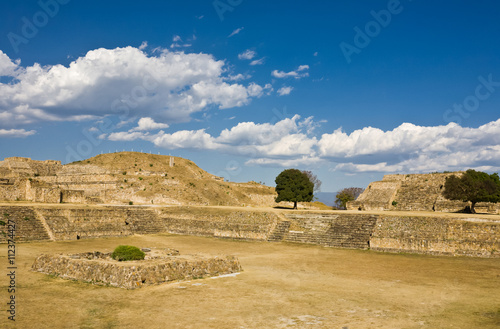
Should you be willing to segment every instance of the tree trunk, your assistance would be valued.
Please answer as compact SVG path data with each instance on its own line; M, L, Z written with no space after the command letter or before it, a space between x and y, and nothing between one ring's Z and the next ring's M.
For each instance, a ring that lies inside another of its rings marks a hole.
M475 214L476 213L475 208L475 206L477 202L471 202L470 210L472 214Z
M297 201L294 201L294 209L293 207L294 210L298 209L297 206Z

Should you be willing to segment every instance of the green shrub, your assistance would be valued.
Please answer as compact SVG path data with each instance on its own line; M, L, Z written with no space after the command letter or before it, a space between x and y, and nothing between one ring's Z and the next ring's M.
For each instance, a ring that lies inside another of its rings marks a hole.
M392 201L392 206L397 206L398 202L396 201Z
M1 226L5 226L6 224L7 223L2 220L0 220L0 224Z
M119 261L141 260L145 259L145 253L135 246L121 245L115 249L111 255L112 258Z
M129 205L133 205L133 202L131 201L129 201Z

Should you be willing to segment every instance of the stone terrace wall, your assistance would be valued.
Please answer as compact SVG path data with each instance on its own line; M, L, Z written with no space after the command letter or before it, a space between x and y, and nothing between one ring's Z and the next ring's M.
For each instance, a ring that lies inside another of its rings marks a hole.
M458 256L500 257L500 221L491 221L474 218L470 219L458 218L407 216L388 216L384 215L378 217L371 241L371 248L378 251L401 252L432 254L440 254Z
M134 234L143 234L170 233L240 239L259 240L267 240L269 234L274 228L278 219L277 214L271 213L248 211L239 211L224 209L212 209L181 207L153 208L145 207L122 207L118 206L98 207L53 207L23 206L22 205L9 207L9 211L20 216L27 210L45 221L48 229L53 236L55 240L74 240L88 238L115 236L126 236Z
M443 173L406 175L394 199L398 204L392 208L396 210L413 211L431 211L435 210L435 203L439 198L444 201L447 201L442 195L446 178L454 174L462 175L459 171L458 173ZM458 204L457 210L463 209L466 205L461 202L450 201L454 204Z
M363 249L370 248L381 251L475 256L482 257L500 257L500 220L496 217L488 220L479 218L432 216L402 216L391 214L376 215L367 213L317 212L288 211L280 213L238 210L219 208L187 207L166 207L162 208L144 207L68 207L16 206L0 206L0 216L14 218L17 226L17 241L56 240L71 240L110 236L126 236L134 234L142 234L171 233L226 238L268 241L279 241L316 244L325 246ZM0 235L0 243L6 243L5 234ZM0 226L0 230L6 234L7 226Z
M165 230L170 233L219 237L224 238L260 240L267 240L271 232L274 228L278 220L278 216L271 212L245 211L238 211L219 208L175 207L159 209L158 216L162 219L165 226Z

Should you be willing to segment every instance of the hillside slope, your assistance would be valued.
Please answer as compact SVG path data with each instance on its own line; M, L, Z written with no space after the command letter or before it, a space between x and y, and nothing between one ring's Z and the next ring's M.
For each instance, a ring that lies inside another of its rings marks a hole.
M184 158L133 152L121 152L117 153L104 154L82 161L72 163L64 166L63 170L74 175L80 174L91 175L99 171L103 174L109 175L115 182L114 186L108 186L105 191L105 196L100 196L108 203L159 204L196 205L219 205L240 206L244 205L267 206L274 204L275 193L274 188L258 184L254 182L240 183L224 182L223 178L215 176L201 169L193 162Z

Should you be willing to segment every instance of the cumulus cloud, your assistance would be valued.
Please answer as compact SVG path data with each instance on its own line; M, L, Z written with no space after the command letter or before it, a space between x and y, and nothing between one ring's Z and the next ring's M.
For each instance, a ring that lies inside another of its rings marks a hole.
M309 71L309 66L307 65L300 65L297 69L289 72L280 71L278 70L273 70L271 74L272 74L273 77L278 78L285 78L292 77L296 79L298 79L309 76L308 69Z
M385 131L379 128L367 127L346 134L341 128L317 137L316 130L324 121L316 121L313 117L303 118L296 115L273 123L241 122L214 135L204 130L184 130L166 134L163 130L153 135L135 128L128 131L115 133L108 136L109 140L131 141L140 139L168 149L183 149L206 150L248 157L247 165L287 167L320 164L331 166L332 170L341 171L348 174L368 172L393 173L420 173L449 170L453 171L471 168L484 171L500 171L500 119L475 128L462 127L455 123L436 126L420 126L409 123L404 123L394 129ZM262 94L264 89L255 87L251 94Z
M454 123L440 126L422 127L407 122L390 131L384 131L378 128L368 127L354 131L348 134L339 129L330 134L324 134L318 142L318 154L322 157L332 159L339 163L335 169L351 172L427 172L447 170L462 170L470 168L490 168L487 170L498 170L500 161L500 119L476 128L462 127Z
M36 131L34 130L27 131L24 129L10 129L8 130L4 129L0 129L0 138L4 137L9 138L22 138L30 136L36 133Z
M168 124L160 123L155 122L152 118L148 117L143 117L145 118L141 118L138 122L138 126L130 130L131 131L146 131L164 129L168 128L169 126Z
M289 95L294 88L289 86L285 86L277 90L278 95L280 96Z
M227 83L225 61L215 59L212 55L200 53L194 54L157 49L156 56L149 56L138 48L127 47L112 49L96 49L70 63L69 66L58 65L42 66L36 63L32 66L22 67L0 51L0 74L4 76L15 76L15 80L8 83L0 83L0 125L26 124L41 121L70 121L94 119L108 115L119 115L121 120L126 120L132 117L150 117L156 120L166 122L185 122L190 120L190 115L212 106L220 109L243 106L249 103L252 97L259 97L257 84L252 83L247 86L236 83Z
M207 133L204 129L198 130L185 130L169 133L162 131L152 135L132 129L128 131L112 133L107 138L113 141L133 141L138 139L151 142L159 147L170 149L178 149L213 150L225 153L257 157L288 159L295 157L313 157L315 152L313 148L317 141L315 137L308 137L307 132L310 125L310 118L302 119L297 114L293 117L284 119L274 124L267 123L241 122L229 129L224 129L217 137Z
M137 132L114 132L116 133L111 133L107 138L112 141L134 141L138 139L143 139L145 140L148 135L147 133Z
M238 28L232 31L232 33L227 37L229 38L240 33L244 28L245 27L241 27L239 28Z

